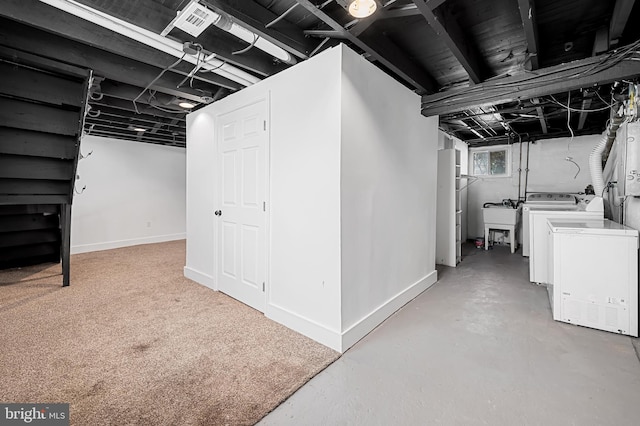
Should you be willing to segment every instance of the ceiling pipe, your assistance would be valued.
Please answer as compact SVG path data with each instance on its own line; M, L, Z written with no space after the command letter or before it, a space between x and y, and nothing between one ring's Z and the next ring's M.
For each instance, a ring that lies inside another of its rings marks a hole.
M160 35L166 37L174 27L182 30L190 34L196 38L211 25L213 25L239 38L249 44L248 48L242 50L233 54L243 53L253 47L257 48L277 59L282 62L292 65L296 64L297 60L285 50L241 25L232 17L226 13L216 8L215 11L200 3L199 0L190 0L188 4L178 12L176 17L167 25ZM270 22L271 25L279 20ZM280 18L284 17L283 13Z
M79 3L73 0L39 0L53 7L137 41L178 58L183 57L183 44L166 38L160 35ZM245 86L249 86L262 80L253 75L216 58L212 54L201 68L215 73ZM199 62L197 58L187 55L184 60L195 65Z

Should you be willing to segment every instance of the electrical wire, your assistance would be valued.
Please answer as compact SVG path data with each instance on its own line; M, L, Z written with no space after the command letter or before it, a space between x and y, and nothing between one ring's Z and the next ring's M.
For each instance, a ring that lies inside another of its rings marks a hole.
M292 11L300 4L296 2L288 9L279 16L270 22L265 25L265 28L269 28L277 23L283 19Z
M567 150L570 151L570 147L572 142L573 142L575 136L572 127L571 129L570 119L571 107L570 109L571 93L569 90L568 94L567 107L567 126L571 134L571 138L570 139L567 146Z
M247 47L237 51L232 52L232 55L239 55L247 52L252 49L260 37L260 36L254 34L254 39L252 43L248 46Z
M569 109L573 112L587 112L585 113L603 111L611 108L614 105L607 105L607 106L595 109L591 109L587 110L584 109L572 108L567 105L560 103L553 95L549 95L551 99L549 100L552 102L564 108Z
M566 161L573 163L578 169L577 173L575 174L574 179L575 180L579 174L581 170L580 166L570 157L566 157L565 160Z
M162 70L157 77L152 80L137 96L133 101L134 109L137 114L140 114L136 102L155 82L161 78L163 74L172 69L176 66L182 61L186 54L186 51L177 61Z
M223 62L218 66L214 68L208 69L203 70L202 68L199 70L197 71L203 73L208 72L212 72L218 69L227 64L227 63L226 59L225 61L221 61ZM198 88L197 90L199 90Z
M198 52L196 61L195 72L190 73L191 75L190 81L189 84L190 88L193 88L193 80L197 71L203 64L201 65L200 63L202 51L203 50L199 49Z
M80 195L85 191L87 187L86 186L85 184L80 191L78 191L74 183L74 190L75 194Z
M168 109L163 108L152 103L152 99L159 103L159 101L155 96L156 91L155 90L153 91L149 91L149 96L147 104L151 107L158 110L168 113L177 114L186 114L186 112L184 111L179 111Z
M628 195L624 197L620 203L621 204L616 204L614 199L613 205L616 207L620 207L624 208L623 206L625 205L626 201L629 196L630 195Z
M599 94L597 90L595 90L595 93L602 102L609 107L613 107L615 104L615 102L613 102L610 104Z

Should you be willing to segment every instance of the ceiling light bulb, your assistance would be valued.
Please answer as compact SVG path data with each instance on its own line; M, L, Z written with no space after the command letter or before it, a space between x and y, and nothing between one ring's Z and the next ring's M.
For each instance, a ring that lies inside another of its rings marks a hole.
M139 127L135 127L131 130L133 130L137 132L143 132L147 130L147 129Z
M192 103L183 101L178 103L179 106L185 109L191 109L195 107L196 105Z
M354 17L359 18L365 18L371 15L376 11L377 5L375 0L353 0L349 5L348 9L350 14Z

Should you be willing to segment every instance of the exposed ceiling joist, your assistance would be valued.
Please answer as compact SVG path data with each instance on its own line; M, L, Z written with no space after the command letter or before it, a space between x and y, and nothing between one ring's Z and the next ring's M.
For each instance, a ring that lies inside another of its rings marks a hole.
M149 127L163 127L178 132L185 133L185 123L183 119L173 118L162 118L156 115L152 116L144 114L136 114L135 117L136 122ZM112 108L99 104L91 103L92 107L90 112L93 113L89 116L92 118L105 117L114 120L119 120L124 122L133 118L127 112Z
M304 31L305 35L315 37L325 37L339 39L344 39L345 37L343 32L332 30L306 30Z
M426 4L424 0L412 0L429 25L446 45L468 74L471 82L478 83L484 80L484 68L482 60L479 54L464 34L460 26L450 12L440 9L435 9L431 1Z
M620 38L627 24L628 19L635 2L635 0L616 0L612 17L610 22L609 31L609 40L611 45L615 45Z
M422 97L422 113L426 116L446 114L464 110L474 106L480 106L504 103L510 101L520 99L529 99L613 82L626 79L636 78L640 73L640 62L633 60L622 60L611 65L611 55L602 55L597 57L592 57L539 70L534 75L527 73L497 79L470 87Z
M367 18L361 19L353 26L349 28L349 31L356 36L360 35L378 20L387 19L391 17L399 17L393 13L390 17L389 14L392 10L396 12L400 10L405 11L411 11L407 15L402 16L410 16L419 15L420 13L415 5L405 5L395 9L391 9L396 2L387 2L386 5L379 9L374 14ZM439 3L433 8L447 0L431 0L430 4L433 3Z
M82 43L98 46L111 53L140 61L162 68L174 62L176 58L146 45L55 8L35 0L8 0L3 2L0 14L16 21L24 23ZM236 90L242 87L240 84L221 76L211 73L205 75L197 75L197 79ZM240 63L248 69L255 69L266 72L271 65L265 61L261 62L245 58L246 64ZM194 67L186 63L177 67L177 71L185 75ZM28 2L28 8L23 4Z
M114 98L105 96L101 100L89 102L92 106L92 110L105 110L109 112L112 111L117 115L120 110L123 116L129 116L136 111L135 110L132 101L118 98ZM146 119L153 120L153 117L160 117L172 119L177 118L183 120L184 115L166 112L155 109L143 102L138 105L138 112L141 116L142 119Z
M540 102L538 98L533 98L532 101L536 106L536 114L537 112L539 123L540 121L541 128L544 134L548 134L548 129L545 117L542 106L538 106Z
M311 52L317 47L317 43L312 39L307 38L299 28L289 23L285 20L281 20L276 24L269 28L264 27L269 23L278 18L276 14L254 2L249 2L245 0L202 0L202 3L215 11L221 11L235 18L247 28L259 36L269 41L277 46L302 59L306 59Z
M13 47L19 46L21 51L29 52L46 58L50 58L94 70L96 74L111 79L124 82L133 86L144 87L156 78L160 72L158 68L144 63L129 59L70 40L49 34L34 28L26 28L14 22L3 20L2 25L5 31L0 34L0 44ZM163 75L151 88L158 91L202 103L202 91L213 92L217 91L217 86L194 80L192 88L187 85L180 88L176 88L183 79L180 75L168 72Z
M437 91L438 86L434 79L424 70L407 57L394 45L389 40L383 36L378 37L375 41L377 49L373 49L366 43L354 35L308 0L295 0L302 6L334 30L342 34L344 38L370 55L371 58L379 62L388 69L397 75L421 93L433 93Z
M593 50L592 54L593 56L604 53L608 51L610 46L609 28L606 26L601 26L597 31L595 35L594 42Z
M380 13L377 19L391 19L412 16L418 16L422 14L415 4L408 4L400 6L394 8L391 3L388 10L386 10L382 13ZM443 4L447 0L426 0L427 5L433 10Z
M518 0L518 4L527 44L527 50L529 54L529 60L531 65L531 69L535 70L539 68L538 48L538 39L535 4L533 0Z
M349 28L350 33L357 37L370 27L370 26L383 17L385 12L383 8L382 10L378 10L372 15L366 18L361 19L360 18L356 24Z
M410 16L416 16L420 15L420 11L418 10L416 6L411 4L412 5L405 5L395 8L389 10L382 14L378 19L392 19L405 17Z
M111 137L116 139L131 140L132 137L137 139L138 132L124 130L111 128L108 126L101 125L96 123L92 123L88 126L87 135ZM149 136L142 136L139 141L143 142L154 143L158 144L180 146L184 147L186 144L184 137L181 138Z
M216 53L217 57L232 65L251 71L263 76L267 76L285 68L282 64L275 64L270 56L263 53L258 49L253 50L242 55L234 55L233 52L246 47L246 43L237 38L223 31L212 28L202 34L197 38L197 42L203 45L206 50ZM135 5L128 12L124 20L154 33L159 34L165 25L176 17L176 11L155 0L136 0ZM114 9L118 6L117 1L89 0L78 0L83 4L107 14L114 15ZM194 41L190 35L183 33L187 37L179 42ZM79 41L85 40L80 37Z

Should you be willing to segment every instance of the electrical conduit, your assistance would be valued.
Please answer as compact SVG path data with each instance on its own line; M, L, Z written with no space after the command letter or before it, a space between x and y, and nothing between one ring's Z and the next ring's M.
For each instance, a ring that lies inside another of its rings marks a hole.
M603 175L602 160L602 155L608 143L616 137L617 130L624 121L624 117L614 116L610 121L609 125L605 131L601 140L593 149L589 158L589 164L590 172L596 197L602 197L605 189L605 184Z

